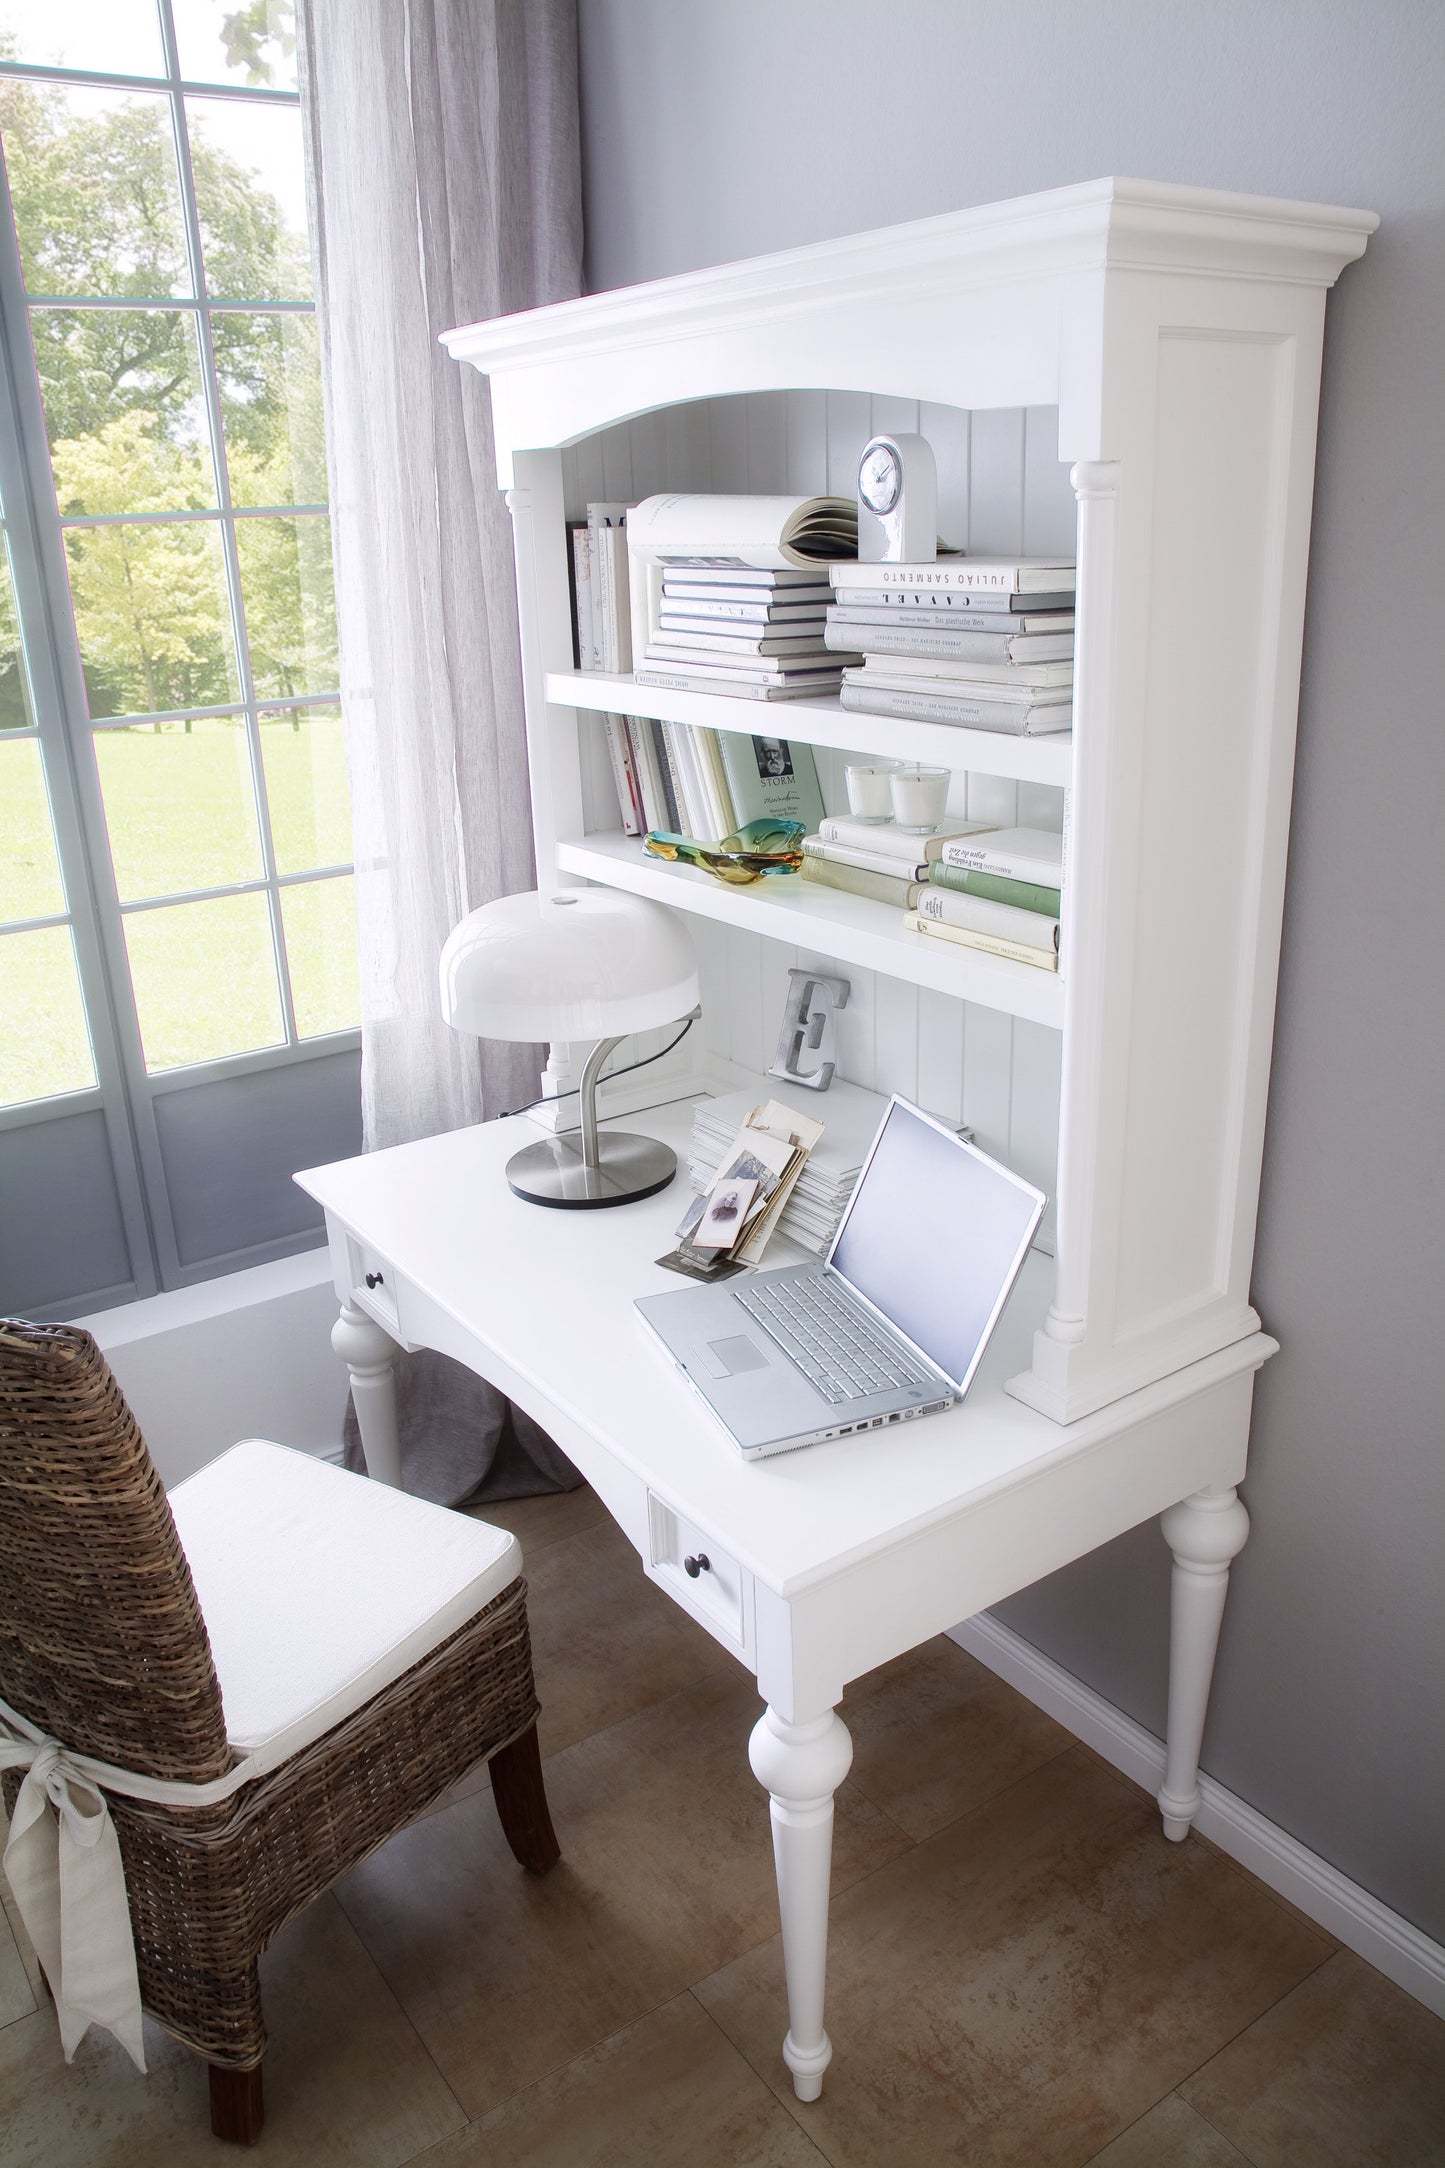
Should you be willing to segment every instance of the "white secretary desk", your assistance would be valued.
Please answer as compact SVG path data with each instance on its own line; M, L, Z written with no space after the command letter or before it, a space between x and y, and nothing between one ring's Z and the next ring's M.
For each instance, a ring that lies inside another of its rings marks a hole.
M614 883L688 912L700 944L705 1016L702 1059L642 1072L613 1106L663 1099L647 1125L685 1144L690 1093L763 1067L789 960L855 980L840 1071L974 1121L982 1141L1054 1192L1053 1255L1035 1254L965 1405L907 1429L745 1466L632 1328L631 1298L670 1283L651 1261L668 1245L678 1194L602 1214L551 1214L509 1197L507 1124L430 1140L303 1177L326 1210L368 1466L396 1480L388 1365L394 1343L449 1351L510 1392L574 1455L660 1584L755 1672L768 1708L753 1737L752 1765L771 1795L790 2011L783 2052L801 2098L816 2098L830 2054L823 2005L832 1797L852 1754L836 1705L848 1680L1157 1513L1175 1557L1164 1831L1182 1839L1198 1806L1197 1763L1229 1566L1249 1531L1235 1488L1244 1471L1254 1371L1275 1351L1249 1301L1286 858L1325 293L1377 223L1362 212L1111 179L582 299L448 333L450 352L490 376L499 478L513 513L539 884ZM1077 500L1078 622L1073 736L1036 740L844 713L835 700L755 704L573 670L564 523L582 495L641 495L656 487L844 488L867 434L914 426L939 442L945 530L978 548L1059 548ZM1064 953L1059 977L908 933L896 910L789 878L734 891L623 838L598 735L609 710L810 741L830 794L840 748L905 754L954 769L968 810L1065 827ZM1016 469L1017 514L983 499ZM565 1090L571 1053L558 1048L547 1079Z

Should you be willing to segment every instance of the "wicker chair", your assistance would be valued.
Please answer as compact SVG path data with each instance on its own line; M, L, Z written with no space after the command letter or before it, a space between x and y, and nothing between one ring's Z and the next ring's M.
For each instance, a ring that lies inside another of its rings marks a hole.
M524 1585L514 1538L273 1445L240 1446L167 1498L133 1417L91 1335L75 1328L0 1322L0 1700L63 1747L141 1776L197 1784L221 1777L247 1756L266 1771L221 1801L201 1808L150 1804L106 1789L123 1860L142 2004L154 2021L209 2062L212 2130L251 2143L261 2130L264 2032L256 1961L283 1925L480 1761L489 1760L497 1812L515 1858L540 1875L559 1857L542 1786ZM366 1623L410 1545L415 1588L450 1593L451 1611L421 1608L398 1641L395 1621L349 1664L334 1635L315 1635L316 1605ZM290 1636L328 1668L323 1682L289 1679L290 1702L274 1721L267 1708ZM372 1548L363 1609L349 1612L347 1530L355 1525ZM282 1492L278 1564L262 1541L269 1485ZM296 1582L306 1581L309 1624L284 1616ZM298 1524L307 1558L321 1554L320 1587L295 1551ZM5 1776L6 1807L13 1812L19 1778Z

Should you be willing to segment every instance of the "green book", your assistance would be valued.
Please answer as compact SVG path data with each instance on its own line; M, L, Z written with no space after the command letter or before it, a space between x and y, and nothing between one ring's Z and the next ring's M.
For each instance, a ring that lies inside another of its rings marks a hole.
M777 737L719 731L718 744L739 829L760 818L801 821L809 834L815 833L825 814L811 746Z
M929 866L929 877L933 884L977 897L1039 913L1052 918L1060 917L1061 893L1059 889L1021 881L981 871L935 862Z

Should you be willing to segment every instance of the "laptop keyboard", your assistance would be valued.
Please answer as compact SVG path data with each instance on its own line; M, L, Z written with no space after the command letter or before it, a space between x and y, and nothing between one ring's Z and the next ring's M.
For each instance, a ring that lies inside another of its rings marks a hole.
M937 1383L901 1344L873 1328L864 1311L839 1292L831 1275L819 1273L800 1280L760 1280L733 1291L738 1301L758 1320L830 1403L843 1404L898 1387L925 1386Z

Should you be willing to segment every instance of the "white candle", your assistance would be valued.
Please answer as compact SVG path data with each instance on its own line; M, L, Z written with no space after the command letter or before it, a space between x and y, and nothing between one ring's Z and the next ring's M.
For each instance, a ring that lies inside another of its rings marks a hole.
M889 779L891 808L897 824L911 832L930 833L939 825L946 810L950 771L911 764L895 769Z
M891 820L893 811L889 782L896 764L890 762L863 764L848 764L845 771L849 809L855 818L878 822Z

